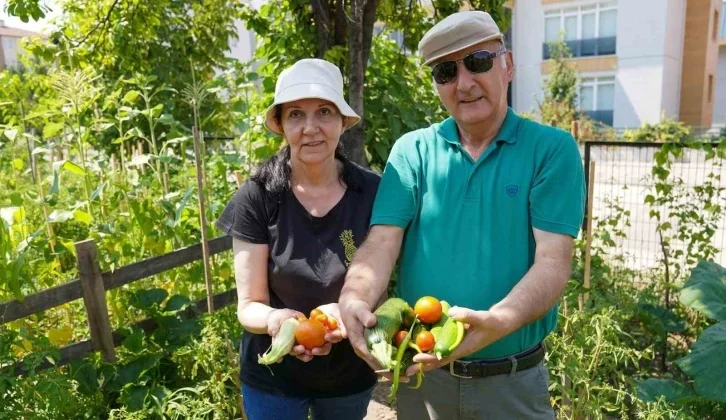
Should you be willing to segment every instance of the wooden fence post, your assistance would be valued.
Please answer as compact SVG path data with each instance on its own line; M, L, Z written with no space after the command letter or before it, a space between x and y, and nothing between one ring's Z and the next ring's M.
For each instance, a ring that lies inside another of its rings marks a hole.
M80 282L93 346L94 350L100 350L106 362L116 362L116 356L108 310L105 295L105 290L99 264L97 258L97 248L94 239L89 239L75 244L78 261Z
M589 295L591 272L591 253L592 231L593 205L595 178L595 162L591 160L589 170L587 212L587 225L586 232L585 255L584 280L583 284L585 291L582 303L586 305L589 300ZM582 310L583 306L579 308Z

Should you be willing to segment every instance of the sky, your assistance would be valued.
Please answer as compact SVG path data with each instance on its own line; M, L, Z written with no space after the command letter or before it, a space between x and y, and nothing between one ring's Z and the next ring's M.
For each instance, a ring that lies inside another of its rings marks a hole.
M50 27L49 20L58 15L59 11L57 6L55 0L41 0L44 4L52 9L51 11L47 13L45 18L38 21L34 21L31 19L26 23L22 22L18 17L8 15L5 10L7 4L6 0L0 0L0 20L5 21L5 26L18 28L37 32L41 32Z

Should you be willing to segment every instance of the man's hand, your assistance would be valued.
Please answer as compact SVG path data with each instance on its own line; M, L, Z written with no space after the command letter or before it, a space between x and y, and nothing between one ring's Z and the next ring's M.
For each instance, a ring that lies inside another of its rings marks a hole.
M406 372L406 377L416 374L420 368L425 372L444 366L453 361L474 353L513 332L513 324L511 315L503 311L478 311L460 307L452 307L447 314L452 318L468 325L464 338L458 347L448 356L439 361L435 355L423 354L416 355L413 360L415 364L409 367Z
M375 372L384 369L371 354L367 347L365 336L365 328L372 328L376 323L376 318L366 303L360 300L343 300L340 305L341 314L347 333L350 343L357 355L365 361ZM379 373L383 376L390 379L393 376L389 373Z

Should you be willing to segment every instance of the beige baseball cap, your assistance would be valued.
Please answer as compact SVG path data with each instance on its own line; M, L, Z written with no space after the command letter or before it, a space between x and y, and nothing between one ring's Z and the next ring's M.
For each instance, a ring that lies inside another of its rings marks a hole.
M481 11L465 11L449 15L431 28L423 37L418 45L419 54L423 57L425 66L441 57L464 49L476 44L504 37L499 28L489 13Z
M265 124L268 130L275 134L282 135L282 130L275 118L275 107L281 104L307 98L316 98L329 101L336 105L339 111L345 118L345 131L359 122L360 118L347 103L344 98L343 81L342 75L338 67L326 60L316 59L303 59L282 71L277 80L275 92L274 103L267 108Z

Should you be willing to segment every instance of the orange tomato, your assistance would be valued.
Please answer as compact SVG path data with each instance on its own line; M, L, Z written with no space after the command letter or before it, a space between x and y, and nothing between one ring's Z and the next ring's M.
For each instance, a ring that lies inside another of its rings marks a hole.
M317 320L326 327L328 324L328 318L325 314L322 313L317 315L315 317L316 321Z
M408 333L407 331L403 330L399 331L398 331L394 338L394 343L396 347L400 347L401 344L406 337Z
M310 314L310 319L314 319L319 315L323 314L323 313L320 309L316 308L312 310Z
M422 352L426 352L434 348L435 344L435 339L432 333L428 331L422 331L417 335L416 340L416 345L420 348Z
M308 319L300 323L295 332L295 337L298 344L302 345L307 349L312 349L316 347L322 347L325 343L325 326L316 319Z
M330 330L334 330L338 328L338 323L335 317L329 317L328 320L328 326Z
M430 296L426 296L419 299L414 306L414 312L423 323L430 324L436 323L440 318L442 314L442 306L439 300Z

